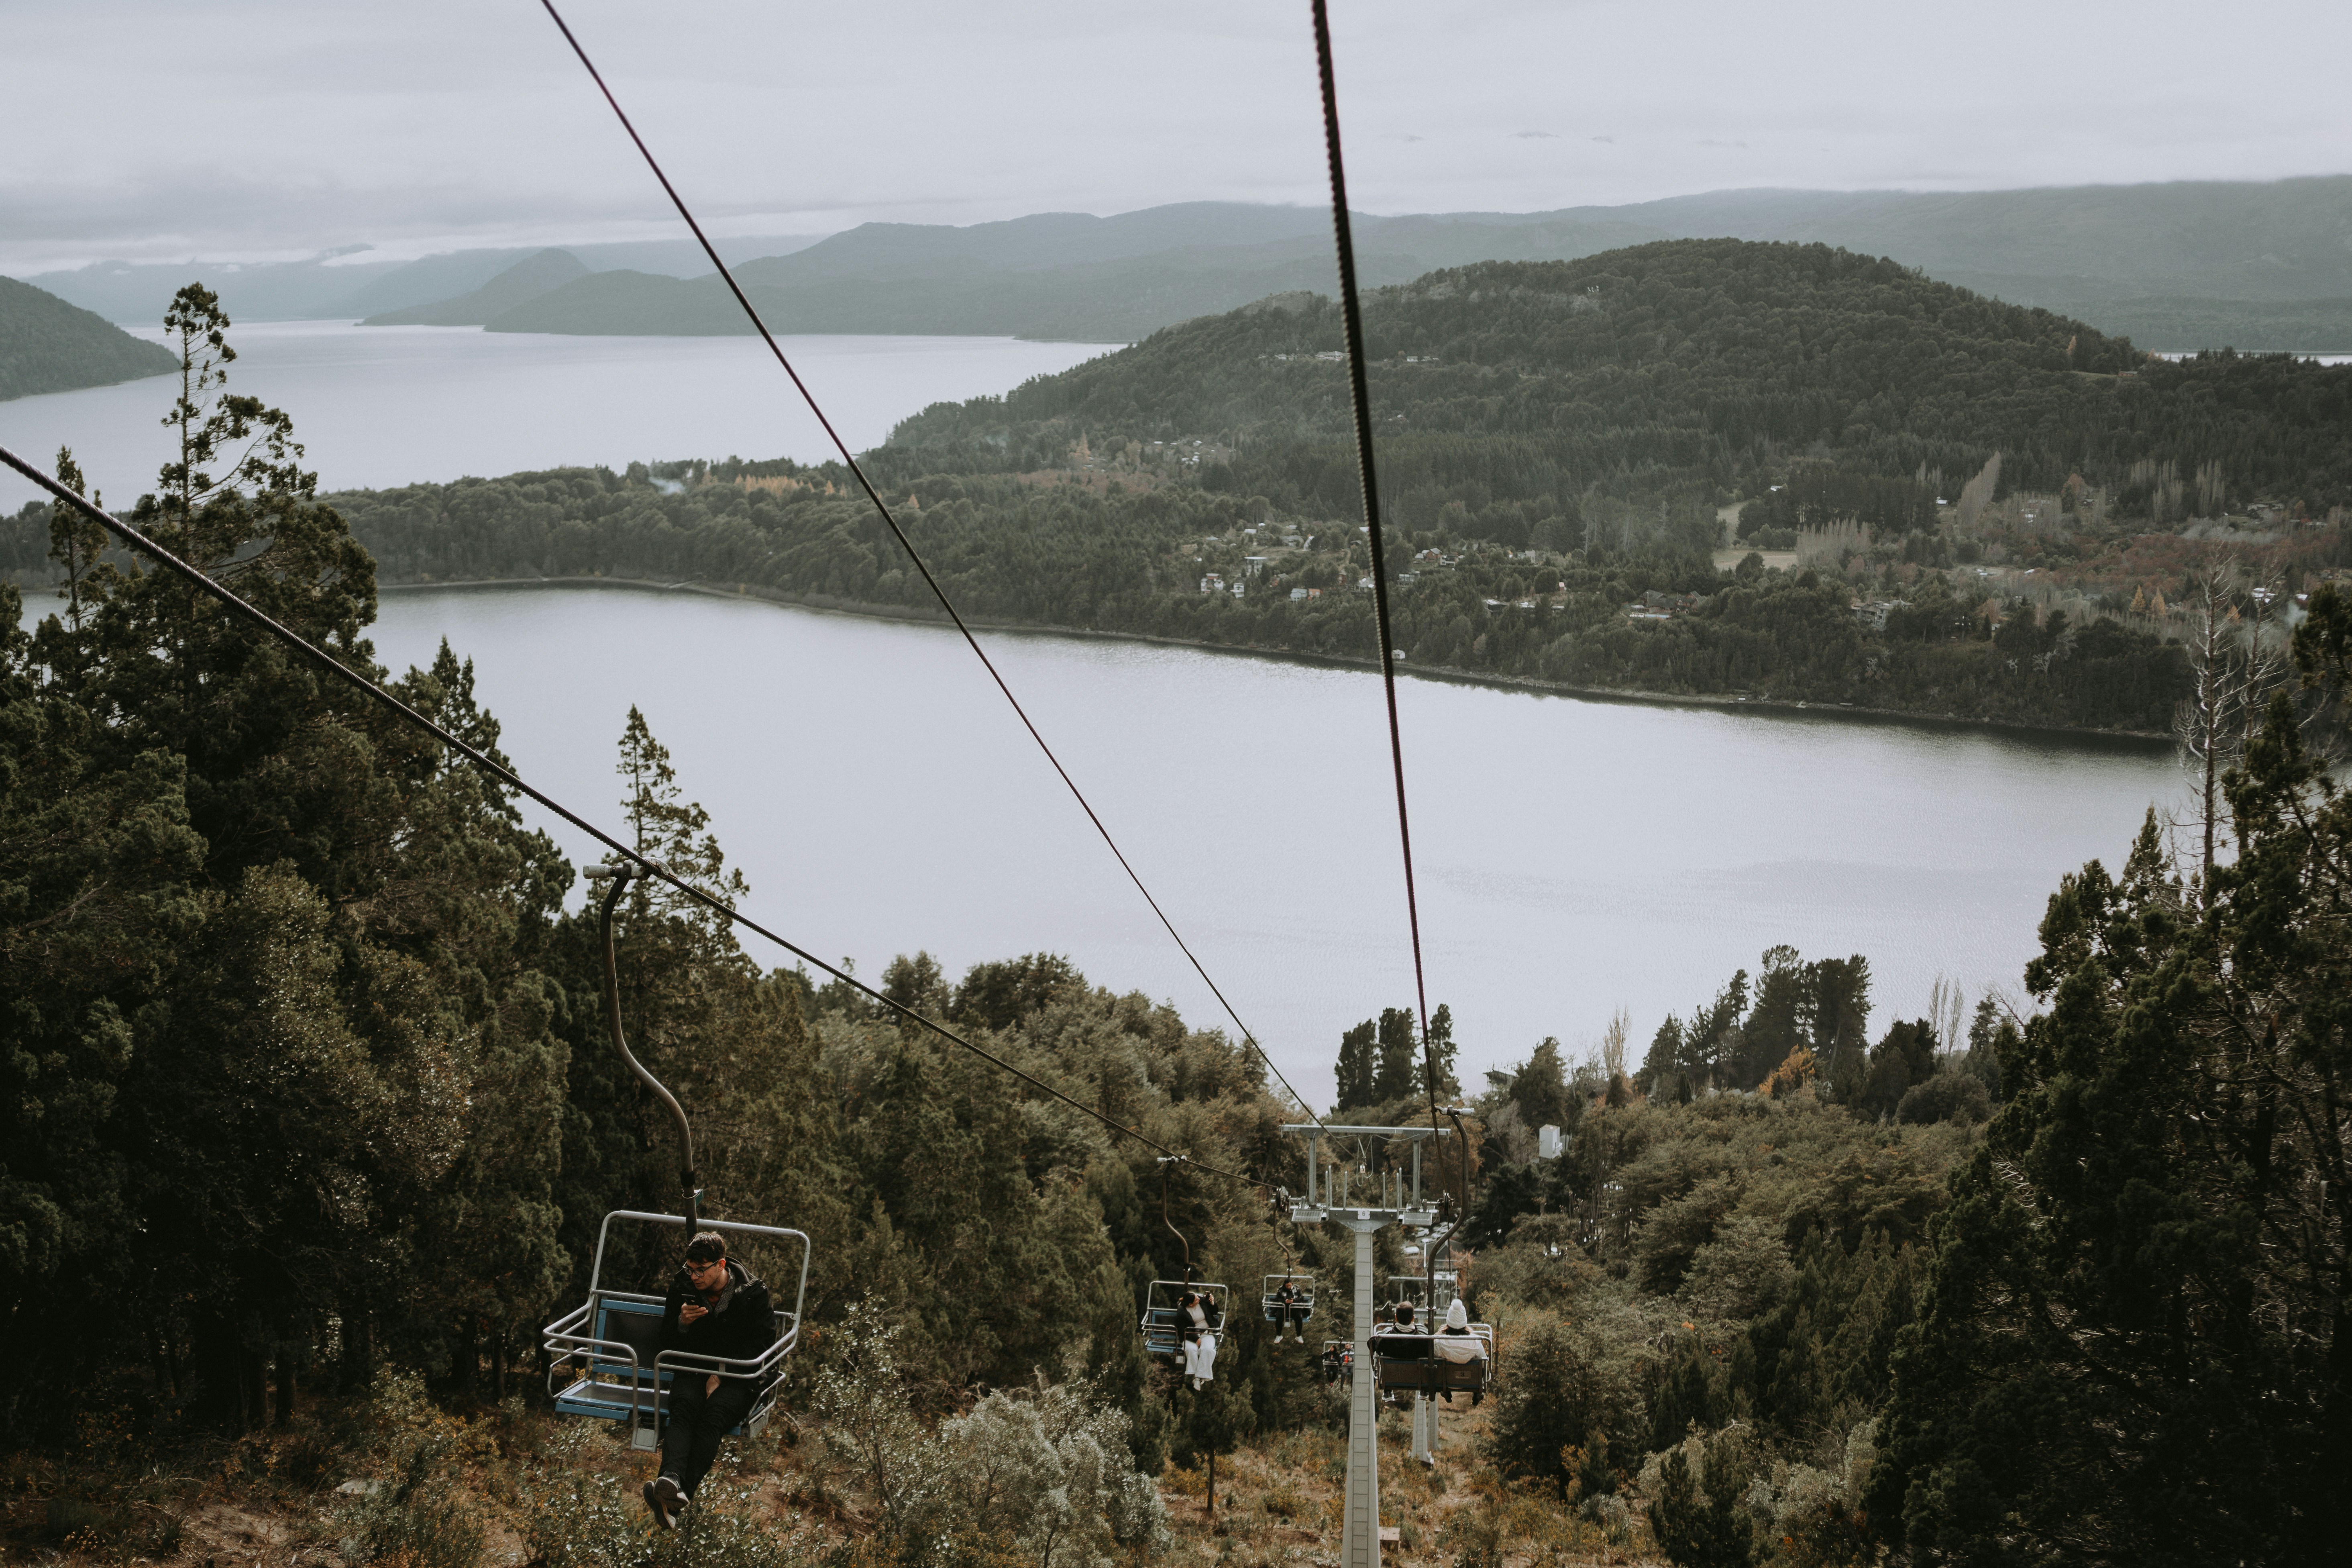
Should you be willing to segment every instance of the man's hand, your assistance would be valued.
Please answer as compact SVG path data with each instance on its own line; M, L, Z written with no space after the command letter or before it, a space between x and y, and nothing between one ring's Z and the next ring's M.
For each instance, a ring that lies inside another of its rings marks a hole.
M708 1309L698 1301L688 1300L680 1307L680 1321L682 1327L690 1327L708 1313Z
M715 1395L719 1389L721 1380L718 1374L712 1374L708 1377L706 1386L706 1397Z

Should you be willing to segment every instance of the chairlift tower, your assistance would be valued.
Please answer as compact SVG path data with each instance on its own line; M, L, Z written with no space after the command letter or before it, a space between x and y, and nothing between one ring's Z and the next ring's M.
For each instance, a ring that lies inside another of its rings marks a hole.
M1392 1224L1427 1229L1438 1219L1433 1205L1423 1200L1421 1178L1422 1143L1446 1132L1437 1128L1342 1126L1312 1123L1286 1125L1284 1131L1307 1139L1307 1194L1292 1201L1290 1215L1295 1225L1337 1222L1355 1236L1353 1359L1349 1410L1348 1462L1339 1568L1379 1568L1381 1560L1375 1370L1370 1341L1374 1310L1373 1236ZM1358 1170L1326 1156L1324 1142L1341 1138L1360 1139L1375 1147L1403 1142L1411 1146L1408 1170Z

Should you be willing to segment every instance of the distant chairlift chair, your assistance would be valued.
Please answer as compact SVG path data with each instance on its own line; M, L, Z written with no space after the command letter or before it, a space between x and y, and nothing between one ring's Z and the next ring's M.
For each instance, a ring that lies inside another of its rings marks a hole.
M1288 1326L1297 1328L1303 1339L1303 1326L1311 1317L1315 1309L1314 1278L1310 1275L1285 1274L1269 1274L1263 1277L1262 1292L1262 1315L1264 1321L1276 1326L1278 1335L1286 1329L1286 1310L1288 1314ZM1277 1297L1286 1281L1296 1290L1296 1299L1286 1306Z

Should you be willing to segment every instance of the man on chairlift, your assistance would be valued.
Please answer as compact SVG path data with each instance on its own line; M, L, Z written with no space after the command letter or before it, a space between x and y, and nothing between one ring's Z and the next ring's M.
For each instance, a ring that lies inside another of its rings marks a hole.
M740 1262L729 1259L723 1234L706 1230L694 1236L668 1290L660 1336L662 1350L721 1360L750 1362L765 1352L776 1336L769 1289ZM761 1391L758 1380L679 1369L672 1380L660 1474L646 1485L643 1494L658 1527L669 1531L715 1461L722 1436L744 1421Z

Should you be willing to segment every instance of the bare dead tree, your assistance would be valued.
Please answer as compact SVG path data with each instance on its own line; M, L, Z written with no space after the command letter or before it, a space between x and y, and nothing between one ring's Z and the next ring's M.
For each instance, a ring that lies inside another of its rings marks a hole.
M2200 888L2209 883L2223 836L2221 783L2259 731L2272 696L2285 687L2291 675L2287 634L2281 611L2285 600L2274 577L2267 574L2251 583L2234 563L2210 562L2192 574L2187 592L2185 647L2190 667L2191 689L2176 709L2174 732L2182 763L2196 789L2195 809L2200 838ZM2200 891L2200 902L2210 902L2210 893Z

